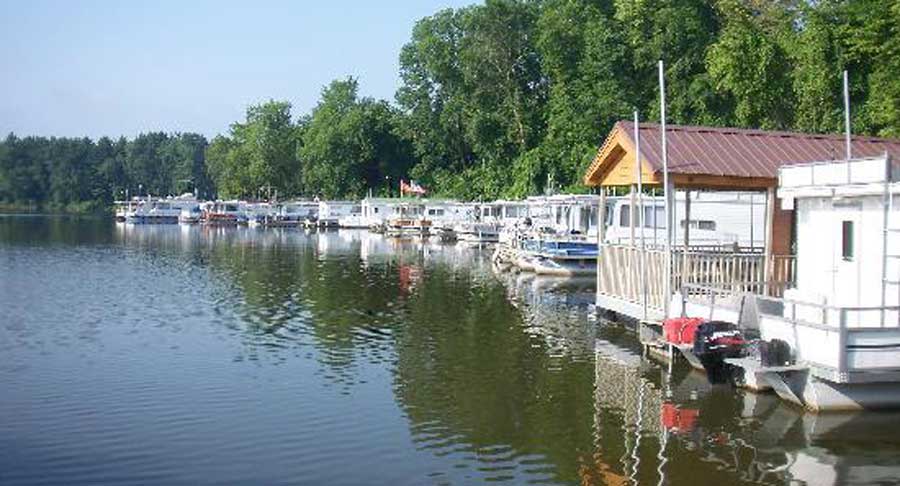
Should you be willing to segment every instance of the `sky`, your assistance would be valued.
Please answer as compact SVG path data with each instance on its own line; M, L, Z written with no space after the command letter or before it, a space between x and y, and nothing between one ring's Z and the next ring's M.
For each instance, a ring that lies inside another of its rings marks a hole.
M146 131L195 132L211 137L227 131L230 124L243 119L247 105L273 99L291 101L295 118L313 109L323 87L334 79L355 76L359 81L361 95L392 100L399 83L398 55L417 20L445 8L459 8L474 0L422 0L168 1L92 1L0 0L0 134L59 136L132 136Z

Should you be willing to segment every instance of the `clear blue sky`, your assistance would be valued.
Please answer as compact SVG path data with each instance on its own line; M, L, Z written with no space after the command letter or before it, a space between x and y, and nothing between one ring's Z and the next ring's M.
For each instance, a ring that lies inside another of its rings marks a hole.
M208 136L226 132L230 123L242 119L247 105L273 98L291 101L295 117L314 107L322 87L334 79L351 75L359 78L361 95L392 99L398 84L398 56L401 46L408 41L414 22L441 9L472 4L473 0L182 1L0 1L0 138L12 131L20 135L91 136L130 136L150 130L199 132Z

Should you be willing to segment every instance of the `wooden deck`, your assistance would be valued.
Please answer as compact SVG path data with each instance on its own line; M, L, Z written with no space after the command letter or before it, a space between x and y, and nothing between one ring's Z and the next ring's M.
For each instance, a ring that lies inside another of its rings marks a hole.
M679 249L672 250L670 280L667 286L666 257L665 251L660 249L648 249L627 245L605 244L598 260L597 306L640 320L658 320L666 317L668 306L676 290L688 284L701 284L730 289L732 293L760 292L773 297L781 297L786 286L793 282L795 274L795 260L789 256L772 256L768 257L759 251L732 247L688 247L687 251Z

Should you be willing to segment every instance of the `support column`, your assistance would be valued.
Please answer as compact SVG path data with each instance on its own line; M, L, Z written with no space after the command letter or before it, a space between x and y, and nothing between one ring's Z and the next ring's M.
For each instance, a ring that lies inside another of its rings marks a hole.
M603 271L604 266L603 262L604 258L605 236L606 226L605 228L606 214L606 188L601 186L598 214L598 241L597 270L597 275L596 292L598 297L603 289L602 284L604 276ZM595 302L599 303L599 298L596 298Z
M634 183L630 187L629 219L630 237L630 245L634 250L635 244L635 238L636 228L635 221L637 212L636 211L636 188Z
M765 241L763 275L764 282L763 289L764 296L769 294L769 283L772 279L773 241L773 235L775 211L775 188L771 187L767 189L766 198L765 225Z
M691 192L688 190L685 191L685 212L684 219L682 260L681 281L682 287L688 283L694 283L689 281L688 275L689 265L689 255L688 255L690 236L691 206Z
M665 279L663 287L664 309L665 318L670 317L672 291L673 283L673 251L672 247L674 243L674 219L673 208L675 200L674 196L675 192L674 182L670 179L668 179L664 196L666 203L666 222L665 263L665 267L664 271Z

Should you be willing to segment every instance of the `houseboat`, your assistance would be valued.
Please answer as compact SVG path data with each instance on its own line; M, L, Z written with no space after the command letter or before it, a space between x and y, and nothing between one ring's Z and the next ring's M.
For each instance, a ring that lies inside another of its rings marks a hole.
M178 222L182 224L192 224L199 223L202 217L202 213L201 204L200 203L187 207L182 207L181 211L178 217Z
M319 203L312 201L296 200L294 201L288 201L280 204L275 221L272 225L286 227L298 226L303 225L305 221L309 220L314 221L317 217L319 209Z
M136 196L131 199L116 201L114 203L114 210L115 220L119 222L124 222L129 219L129 215L132 215L139 205L143 202L142 198Z
M431 221L426 217L425 210L425 203L421 201L412 200L401 202L394 207L394 217L387 220L384 224L384 233L391 235L428 235L431 229Z
M277 217L279 209L278 204L267 202L249 202L242 205L241 211L244 219L249 227L259 227L270 226L277 221Z
M236 225L240 223L246 222L246 216L242 209L243 203L240 201L232 200L230 201L219 201L204 203L202 211L202 222L209 225Z
M776 360L762 353L724 359L723 363L737 371L737 384L762 391L771 388L783 399L816 411L885 408L900 408L900 298L900 168L887 156L784 166L779 170L778 193L783 209L796 212L796 274L794 283L781 293L766 281L745 292L734 292L734 285L685 284L671 307L680 314L734 323L740 328L757 331L763 346L776 342L782 351Z
M682 191L675 195L673 209L674 222L673 237L676 244L684 244L684 234L689 235L687 245L709 247L736 247L762 251L765 237L765 214L766 206L765 195L751 192L714 192L692 191L690 195ZM665 199L660 196L645 195L642 199L633 193L622 196L607 199L605 242L612 244L622 244L636 241L641 237L644 244L654 247L663 247L666 238L665 223ZM690 200L690 216L686 218L686 206ZM591 229L592 234L596 235L595 229Z
M580 235L596 237L598 214L599 196L586 194L557 194L559 195L539 196L531 197L526 200L528 214L532 227L546 233L555 233L561 235Z
M515 201L499 200L497 201L478 204L475 209L475 219L463 222L457 225L455 229L459 240L476 243L496 243L500 241L501 235L506 227L514 225L528 216L528 211L526 203L522 201Z
M451 200L442 201L438 200L431 200L425 203L424 212L426 217L431 223L431 232L432 236L443 241L453 241L459 239L456 231L457 227L461 224L475 220L475 206Z
M132 211L128 212L125 216L126 222L148 224L165 224L178 223L182 210L186 209L191 210L195 208L199 208L200 203L190 192L177 197L157 198L150 197L139 201Z
M361 220L359 223L377 231L383 230L387 221L395 216L395 209L404 199L389 198L367 197L361 201Z
M526 200L517 212L507 213L500 239L501 244L495 252L494 257L500 264L511 263L520 270L558 276L570 276L589 275L596 272L597 247L595 236L591 238L590 233L596 234L597 197L588 195L535 196Z
M347 217L361 214L361 204L353 201L319 201L318 217L316 221L316 226L323 228L336 228L340 226L340 219Z

